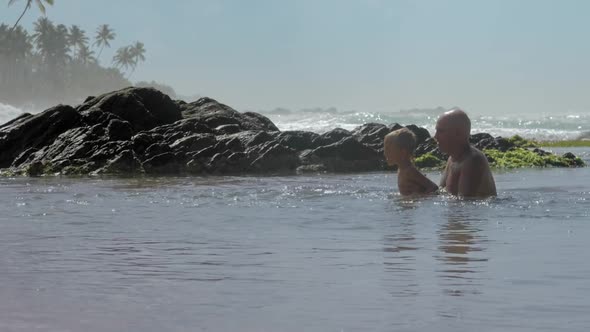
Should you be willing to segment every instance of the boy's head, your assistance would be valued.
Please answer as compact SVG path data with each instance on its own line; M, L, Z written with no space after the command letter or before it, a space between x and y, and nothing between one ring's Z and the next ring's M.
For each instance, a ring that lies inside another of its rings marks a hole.
M384 141L384 152L388 165L393 165L405 160L410 159L413 154L416 147L416 137L413 132L406 128L402 128L386 134Z

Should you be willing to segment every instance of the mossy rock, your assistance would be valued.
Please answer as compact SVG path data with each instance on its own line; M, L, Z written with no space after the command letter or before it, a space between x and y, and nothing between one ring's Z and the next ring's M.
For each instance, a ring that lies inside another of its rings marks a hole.
M441 168L445 165L445 161L440 159L431 153L426 153L414 159L415 165L419 168Z
M519 135L515 135L507 139L509 143L513 144L515 147L526 148L533 148L538 147L538 145L536 141L530 140L525 139Z
M492 167L499 168L512 168L535 167L574 167L585 166L584 162L579 157L570 158L562 156L558 156L553 154L541 155L533 151L523 148L515 148L506 152L502 152L494 149L483 150Z
M538 145L542 147L590 147L590 140L563 140L561 141L547 141L537 142Z

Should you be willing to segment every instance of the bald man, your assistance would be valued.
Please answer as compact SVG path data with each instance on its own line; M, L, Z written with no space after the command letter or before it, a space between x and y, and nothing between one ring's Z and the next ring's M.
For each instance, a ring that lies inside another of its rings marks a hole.
M496 196L496 191L495 182L486 157L481 151L470 145L469 141L471 125L470 119L465 112L459 109L452 109L439 117L436 126L436 132L434 137L438 143L439 149L449 156L440 184L441 188L454 195L464 197L481 197Z

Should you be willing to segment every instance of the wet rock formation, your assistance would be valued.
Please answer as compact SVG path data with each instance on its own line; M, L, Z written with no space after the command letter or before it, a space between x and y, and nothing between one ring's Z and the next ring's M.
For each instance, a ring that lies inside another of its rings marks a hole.
M173 101L166 95L152 88L127 88L94 97L88 97L84 103L76 107L59 105L34 115L24 114L0 126L0 168L7 174L19 174L33 176L48 174L77 175L98 174L149 175L174 174L267 174L327 171L332 172L354 172L383 170L387 168L383 155L383 139L386 134L403 126L368 123L350 131L338 128L322 134L303 131L281 131L265 116L251 112L241 113L210 98L202 98L194 102ZM408 125L418 138L417 157L428 155L429 166L441 166L432 161L445 159L427 130L413 125ZM511 141L486 134L472 135L472 144L481 149L507 151L515 147ZM575 160L575 156L568 156L567 160Z

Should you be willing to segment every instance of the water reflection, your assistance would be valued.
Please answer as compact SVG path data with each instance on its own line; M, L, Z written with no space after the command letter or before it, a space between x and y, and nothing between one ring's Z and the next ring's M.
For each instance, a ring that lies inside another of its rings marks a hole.
M487 240L481 233L476 224L482 220L474 217L464 203L457 209L450 205L447 211L447 221L443 223L437 232L439 240L439 253L435 258L440 264L437 269L437 276L445 294L452 296L462 296L466 294L480 294L482 285L481 280L482 278L481 273L488 259L482 253L486 251L483 245Z
M406 199L399 199L396 203L396 210L394 214L396 220L392 220L390 235L385 235L383 239L384 243L383 252L385 253L384 264L386 288L391 290L392 296L414 296L419 294L421 288L419 285L417 273L416 253L420 248L416 237L415 222L415 210L418 206L418 202Z

